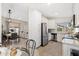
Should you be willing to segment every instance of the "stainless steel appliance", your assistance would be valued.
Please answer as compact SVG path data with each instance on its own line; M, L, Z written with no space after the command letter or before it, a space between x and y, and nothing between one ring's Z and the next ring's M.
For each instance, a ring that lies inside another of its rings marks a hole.
M73 49L71 49L70 55L73 56L79 56L79 50Z
M41 46L44 46L48 44L48 32L47 27L47 23L41 23Z
M51 41L53 41L57 42L57 33L51 33Z

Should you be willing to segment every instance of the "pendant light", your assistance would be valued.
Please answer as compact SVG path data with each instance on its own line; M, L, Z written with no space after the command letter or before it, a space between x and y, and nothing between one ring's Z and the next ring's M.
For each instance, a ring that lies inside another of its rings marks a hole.
M8 22L11 22L11 16L10 18L11 14L11 9L8 10L9 15Z

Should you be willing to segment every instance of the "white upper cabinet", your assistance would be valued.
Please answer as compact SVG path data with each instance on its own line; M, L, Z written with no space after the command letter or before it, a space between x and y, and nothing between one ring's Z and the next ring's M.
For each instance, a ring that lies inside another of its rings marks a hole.
M55 20L48 20L48 29L56 29L56 25Z

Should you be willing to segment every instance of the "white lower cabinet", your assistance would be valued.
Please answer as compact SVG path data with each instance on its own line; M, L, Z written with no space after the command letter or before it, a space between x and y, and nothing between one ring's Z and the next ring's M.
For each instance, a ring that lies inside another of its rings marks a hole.
M68 45L64 44L63 43L62 50L62 55L65 56L70 56L70 49Z
M62 33L57 33L57 40L58 42L62 42L62 40L64 36L64 34Z
M63 44L62 47L62 55L65 56L73 56L71 54L73 53L71 53L74 48L75 51L79 51L79 46L68 44Z

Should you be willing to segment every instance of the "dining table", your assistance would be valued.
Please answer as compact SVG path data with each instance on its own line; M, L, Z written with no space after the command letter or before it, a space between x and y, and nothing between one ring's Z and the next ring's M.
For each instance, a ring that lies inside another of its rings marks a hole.
M11 49L12 48L5 47L0 47L0 56L12 56L10 55ZM24 51L23 52L20 48L16 48L17 52L15 56L29 56L29 54Z

